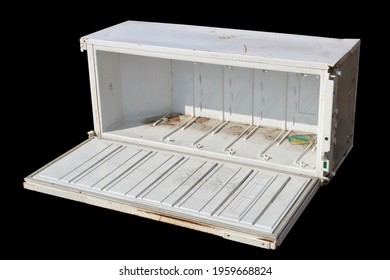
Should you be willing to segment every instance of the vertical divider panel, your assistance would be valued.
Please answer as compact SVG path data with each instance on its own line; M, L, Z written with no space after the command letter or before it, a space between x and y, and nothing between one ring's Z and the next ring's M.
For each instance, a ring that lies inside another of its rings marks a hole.
M224 121L225 121L224 107L225 107L225 97L224 99L225 91L225 67L223 66L221 66L221 88L222 86L221 95L221 120Z
M194 66L194 92L195 115L205 117L217 119L221 119L222 103L221 97L223 90L223 88L221 84L222 76L221 66L212 64L196 63Z
M295 113L297 110L297 101L298 79L298 74L296 73L288 73L287 84L287 97L288 101L287 106L287 110L286 125L288 129L293 129L295 125L296 121L296 117Z
M195 115L194 98L194 63L190 62L174 60L172 62L172 85L173 105L172 112L186 114L191 115Z
M251 106L252 104L251 113L251 125L253 125L255 124L254 120L255 116L254 117L254 112L255 104L254 106L255 94L255 69L251 69L251 94L252 92L251 101Z
M201 103L200 98L201 82L201 78L200 67L199 63L195 63L194 61L193 66L193 113L194 111L193 115L196 116L200 116L201 114Z
M249 68L235 67L225 66L224 77L224 119L229 121L243 123L248 124L252 124L252 120L253 88L252 70Z
M286 86L286 77L287 73L284 72L255 69L253 76L253 104L254 124L264 126L281 128L285 128L286 110L287 95Z
M223 109L224 115L224 120L228 120L229 122L231 119L231 115L232 111L231 108L232 98L233 100L232 94L233 96L232 89L232 67L230 66L224 66L224 93L223 91L224 99Z

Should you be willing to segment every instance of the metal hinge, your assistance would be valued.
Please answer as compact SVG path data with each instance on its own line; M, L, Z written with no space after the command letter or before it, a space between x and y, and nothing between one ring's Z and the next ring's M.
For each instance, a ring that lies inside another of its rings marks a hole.
M96 135L96 133L92 130L87 132L88 135L88 139L94 138Z
M87 46L86 41L84 38L81 38L80 41L80 48L81 52L85 51L87 50Z
M340 70L336 67L329 67L328 74L329 72L329 79L332 80L336 80L334 79L338 76L341 76L342 75L342 71Z
M87 44L85 43L81 43L80 46L80 51L83 52L87 50Z

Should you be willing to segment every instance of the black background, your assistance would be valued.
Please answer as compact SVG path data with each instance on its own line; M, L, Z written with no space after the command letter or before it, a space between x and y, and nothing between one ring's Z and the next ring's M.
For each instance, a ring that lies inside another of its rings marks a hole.
M41 12L31 12L31 17L9 21L8 26L16 31L11 34L6 56L18 57L7 68L9 79L3 89L4 100L10 97L10 102L3 102L4 123L3 145L6 165L2 187L1 238L7 245L0 249L0 258L5 259L265 259L370 259L389 258L388 213L385 191L389 184L386 180L386 162L388 155L385 136L386 127L381 124L386 118L387 111L384 97L389 87L379 65L385 62L379 47L379 38L376 34L381 26L381 17L368 18L374 11L364 7L358 11L348 7L344 9L331 2L324 7L299 12L281 4L257 7L245 2L233 6L226 4L217 9L195 2L183 2L182 5L159 5L148 3L127 8L110 2L101 7L96 3L97 9L82 9L78 6L31 7ZM136 20L200 25L343 38L362 38L354 148L330 184L320 189L277 251L266 250L226 240L215 236L47 195L26 190L22 186L23 178L86 139L86 132L93 129L87 61L87 55L79 51L79 37L126 20Z

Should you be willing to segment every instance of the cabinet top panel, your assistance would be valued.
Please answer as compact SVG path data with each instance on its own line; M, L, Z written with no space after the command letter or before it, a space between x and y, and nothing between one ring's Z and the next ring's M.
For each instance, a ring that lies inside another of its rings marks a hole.
M339 39L275 33L196 26L148 22L127 21L91 34L81 38L81 43L99 46L122 48L136 52L151 53L155 56L167 54L188 57L199 57L224 60L229 60L299 67L321 69L327 69L344 59L349 52L359 47L360 39Z

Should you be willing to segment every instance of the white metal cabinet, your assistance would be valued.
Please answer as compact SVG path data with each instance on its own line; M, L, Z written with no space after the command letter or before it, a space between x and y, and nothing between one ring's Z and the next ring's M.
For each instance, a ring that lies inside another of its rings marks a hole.
M87 51L90 77L95 135L88 140L25 179L25 188L207 232L229 239L261 247L275 249L282 241L320 185L330 180L352 147L359 51L359 39L335 39L205 27L129 21L97 32L81 38L81 51Z

